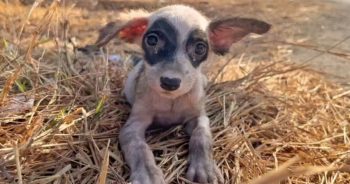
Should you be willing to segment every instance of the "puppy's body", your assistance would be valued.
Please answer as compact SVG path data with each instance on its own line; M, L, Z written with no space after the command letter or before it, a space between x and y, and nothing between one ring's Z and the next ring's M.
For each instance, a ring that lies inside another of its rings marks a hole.
M109 30L108 26L102 30L96 45L105 44L117 34L120 38L130 42L139 43L144 51L144 58L142 62L138 63L128 76L124 91L128 101L132 106L130 117L120 132L119 139L125 158L131 170L131 180L133 184L165 184L164 178L161 170L157 167L152 153L145 140L145 131L152 125L167 127L179 124L185 124L186 132L190 135L189 146L189 166L186 177L190 180L201 183L216 183L220 180L215 163L212 157L212 138L209 125L209 119L206 114L204 104L206 79L201 70L201 64L206 61L210 52L221 54L228 52L230 45L250 33L256 33L261 34L267 32L270 26L266 23L254 19L232 18L215 21L211 21L191 7L180 5L172 5L158 10L145 17L135 18L118 30Z

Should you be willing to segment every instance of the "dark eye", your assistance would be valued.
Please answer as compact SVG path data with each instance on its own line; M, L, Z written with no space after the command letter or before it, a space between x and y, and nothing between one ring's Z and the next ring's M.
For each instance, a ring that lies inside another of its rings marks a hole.
M201 56L206 54L207 52L207 45L205 43L199 42L197 44L196 42L195 49L195 54Z
M154 33L151 33L147 35L146 38L146 43L148 46L152 46L153 47L157 45L159 40L159 36L158 35Z

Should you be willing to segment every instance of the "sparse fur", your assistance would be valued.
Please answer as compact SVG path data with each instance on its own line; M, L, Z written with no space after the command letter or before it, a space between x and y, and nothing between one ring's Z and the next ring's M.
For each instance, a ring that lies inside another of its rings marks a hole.
M185 125L186 132L190 135L189 146L189 166L186 177L192 181L202 183L222 183L222 178L213 159L212 152L212 138L209 123L209 119L206 114L204 103L205 95L206 78L201 71L201 63L206 61L211 51L221 54L227 52L231 44L239 40L244 36L256 30L261 34L268 31L270 26L263 22L252 19L243 19L239 18L214 21L210 21L195 9L182 5L172 5L160 9L152 13L147 17L136 18L127 23L124 27L116 29L111 28L101 29L99 40L95 43L107 43L115 34L127 41L140 44L144 52L144 60L138 63L130 73L126 82L124 92L128 101L133 107L129 118L119 135L120 144L126 160L131 170L131 180L133 184L165 184L162 172L156 165L152 152L145 140L145 131L153 125L168 127L181 124Z

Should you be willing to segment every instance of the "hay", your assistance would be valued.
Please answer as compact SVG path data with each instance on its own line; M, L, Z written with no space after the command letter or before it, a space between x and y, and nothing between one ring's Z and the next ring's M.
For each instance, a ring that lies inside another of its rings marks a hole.
M121 94L124 79L128 67L108 62L107 53L93 57L87 57L74 52L72 44L68 39L69 28L66 15L74 15L75 11L67 12L54 3L48 8L33 7L31 16L14 14L18 9L28 13L30 8L17 5L6 5L0 2L0 8L8 7L0 17L5 37L1 39L0 62L1 109L0 122L0 183L127 183L129 171L124 161L116 138L129 113L130 109ZM227 183L292 183L346 183L350 181L349 166L349 148L350 94L343 87L328 81L326 77L308 69L283 62L287 60L285 48L277 48L270 53L272 61L251 62L245 57L235 58L208 74L213 82L208 89L207 109L210 116L214 141L214 156ZM188 183L185 177L188 137L184 134L181 127L175 127L166 131L156 130L149 133L147 140L154 152L157 163L163 169L167 183ZM125 63L130 63L128 55L121 49L109 48L124 57ZM22 35L11 35L11 30L20 30L24 24Z

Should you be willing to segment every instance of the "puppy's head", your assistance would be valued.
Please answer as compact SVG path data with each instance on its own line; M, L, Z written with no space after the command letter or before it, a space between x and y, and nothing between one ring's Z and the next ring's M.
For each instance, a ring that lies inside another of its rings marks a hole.
M152 13L148 16L133 19L110 35L116 35L125 41L139 43L144 51L146 81L151 88L161 95L171 98L175 98L184 94L190 91L197 79L198 81L201 75L200 70L201 63L207 60L209 52L213 52L222 55L228 52L231 45L250 33L262 34L266 32L270 29L270 25L264 22L253 19L239 18L232 18L210 21L204 16L196 10L190 7L182 5L172 5L160 9ZM101 39L105 36L100 35Z

